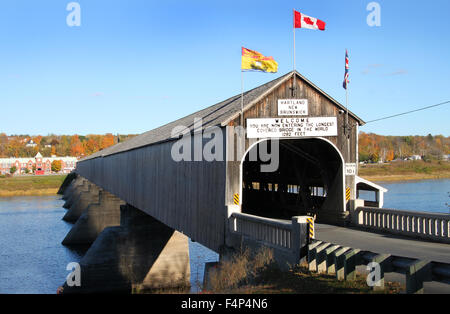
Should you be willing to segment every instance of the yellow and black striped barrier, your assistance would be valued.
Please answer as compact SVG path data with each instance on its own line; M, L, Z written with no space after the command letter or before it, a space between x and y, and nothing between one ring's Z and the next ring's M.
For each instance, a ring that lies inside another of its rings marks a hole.
M346 189L346 201L349 201L350 199L350 189L348 186Z
M309 239L314 239L315 235L314 234L314 218L310 217L309 217L305 220L307 221L308 229L308 233Z
M233 200L235 205L239 205L240 204L239 195L237 192L235 195L234 193Z

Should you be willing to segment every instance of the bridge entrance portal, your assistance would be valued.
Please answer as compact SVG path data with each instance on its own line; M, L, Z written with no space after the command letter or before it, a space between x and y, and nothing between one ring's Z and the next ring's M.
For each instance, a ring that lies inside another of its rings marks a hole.
M289 219L293 216L304 215L317 215L318 221L325 214L332 212L344 212L344 203L343 160L342 156L331 142L320 138L308 138L306 139L295 139L265 140L257 143L248 151L242 163L242 212L263 217L283 219ZM268 165L269 161L264 161L264 155L261 156L261 151L267 152L273 159L277 155L273 148L278 143L279 158L278 167L275 171L267 172L262 171L261 165Z

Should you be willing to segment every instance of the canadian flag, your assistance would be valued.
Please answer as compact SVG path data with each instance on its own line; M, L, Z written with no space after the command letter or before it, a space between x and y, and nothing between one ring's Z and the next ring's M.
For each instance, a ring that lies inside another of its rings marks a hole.
M310 17L294 10L294 28L304 28L316 30L320 30L324 31L326 23L316 18Z

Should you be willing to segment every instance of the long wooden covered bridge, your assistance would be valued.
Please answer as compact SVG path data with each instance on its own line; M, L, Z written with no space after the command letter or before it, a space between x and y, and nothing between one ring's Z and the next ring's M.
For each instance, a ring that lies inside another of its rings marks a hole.
M301 217L307 215L315 217L316 221L342 225L350 219L349 214L357 193L357 174L358 128L365 123L354 114L299 73L294 71L244 93L230 98L212 106L91 155L78 162L76 170L78 177L67 189L66 198L81 188L90 195L114 198L124 207L133 208L171 229L190 238L219 253L228 247L236 247L244 243L264 243L279 249L280 259L298 260L301 242L299 230L304 222ZM89 249L100 251L98 241L106 241L101 233ZM129 220L122 209L122 217L115 222L121 225ZM90 223L98 228L115 224ZM76 243L76 235L67 240L67 244ZM362 187L374 188L366 180ZM88 251L90 258L91 265L95 254ZM88 220L84 213L84 227ZM81 207L78 216L83 215Z

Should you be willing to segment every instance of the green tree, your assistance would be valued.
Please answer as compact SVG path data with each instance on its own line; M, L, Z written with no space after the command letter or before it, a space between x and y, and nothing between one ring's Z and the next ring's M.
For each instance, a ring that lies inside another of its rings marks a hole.
M10 169L10 173L13 174L17 171L17 170L16 166L12 166Z

